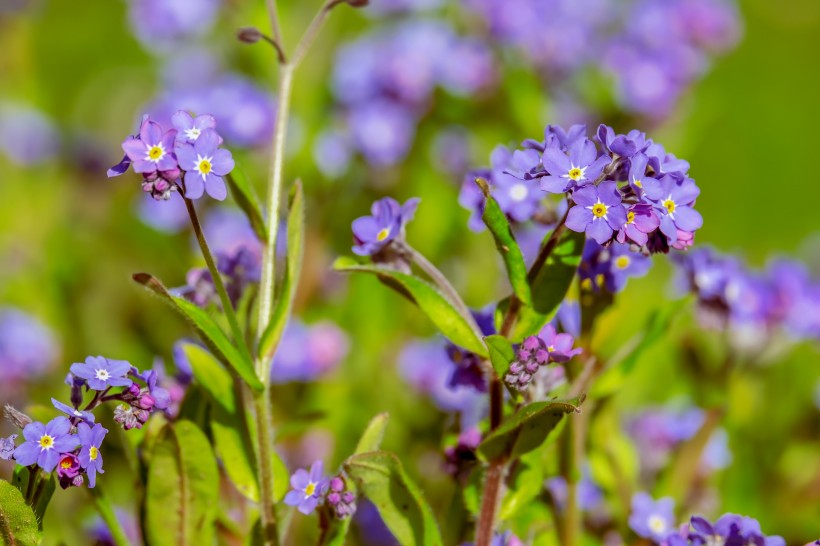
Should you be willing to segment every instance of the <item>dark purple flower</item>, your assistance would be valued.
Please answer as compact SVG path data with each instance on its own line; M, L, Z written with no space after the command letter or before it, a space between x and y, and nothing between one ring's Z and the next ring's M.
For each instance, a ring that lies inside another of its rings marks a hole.
M81 471L81 466L78 457L72 453L63 453L57 465L57 475L61 488L66 489L71 486L82 486L83 480L80 475Z
M323 461L315 461L311 467L309 472L303 469L299 469L291 476L290 483L292 489L285 497L284 501L287 505L296 507L302 513L306 515L311 513L318 505L322 497L329 487L329 480L323 475Z
M95 424L95 418L92 412L82 411L77 408L70 406L52 398L51 400L54 407L58 410L64 413L73 419L86 422L91 424Z
M17 463L22 466L28 466L36 463L47 472L52 472L57 465L61 454L73 451L80 443L78 437L70 434L71 424L67 417L58 417L53 419L46 425L39 422L34 422L26 426L23 430L23 435L26 441L15 449L14 456Z
M181 144L188 143L192 144L196 142L204 130L208 129L215 129L216 125L216 120L211 114L203 114L193 118L187 111L180 110L172 115L172 123L177 132L176 135L176 143ZM220 137L219 141L220 145L222 141Z
M0 438L0 460L11 460L13 456L15 449L15 442L18 436L17 434L13 434L6 438Z
M182 296L198 306L205 308L212 304L220 305L219 297L210 270L206 268L195 268L186 273L186 285L172 290L172 294Z
M703 221L702 216L692 207L700 191L692 179L686 178L680 183L672 175L667 175L659 180L658 188L651 189L645 188L646 195L654 204L656 209L660 214L660 230L668 239L670 244L675 244L678 239L678 231L692 232L702 227Z
M104 473L102 456L100 452L101 445L108 431L98 423L92 429L87 423L80 423L77 428L78 434L81 444L79 459L81 466L85 469L88 476L90 489L95 487L97 473Z
M234 161L231 154L228 150L219 148L221 140L215 130L209 128L202 131L194 144L185 144L177 145L176 152L180 166L185 172L185 196L189 199L198 199L205 192L216 200L224 200L227 195L227 188L222 177L230 173L234 167Z
M648 175L646 170L648 162L648 157L641 152L631 158L628 174L628 183L633 192L638 196L643 196L645 192L656 193L659 182L652 176Z
M455 446L449 446L444 450L445 462L445 469L448 474L456 477L473 468L478 459L476 451L482 439L481 431L475 427L464 429L459 435Z
M126 387L132 385L132 380L125 377L131 369L131 365L126 361L109 359L101 356L91 357L86 358L85 363L76 363L71 366L71 372L76 376L86 380L89 388L93 390L103 391L110 387L116 387L121 386Z
M578 232L586 232L587 236L602 245L612 238L613 232L618 231L627 221L626 211L621 203L621 195L615 183L606 181L597 186L591 185L578 188L572 192L572 199L577 204L569 210L566 222L568 228Z
M602 124L598 127L596 138L603 148L609 152L625 158L631 158L645 149L652 142L646 138L645 133L635 130L630 131L627 135L616 134L611 127Z
M144 118L139 130L139 138L128 137L122 144L122 148L132 163L135 172L148 174L160 171L169 171L177 167L177 159L174 153L174 141L176 137L176 130L170 130L164 133L160 125L152 120Z
M761 546L786 546L785 540L778 536L765 536L762 532L759 522L752 518L734 514L728 513L723 515L713 524L703 517L693 516L689 522L694 532L689 534L689 538L692 544L703 545L720 544L744 546L750 544Z
M626 221L616 235L616 240L620 243L625 243L631 241L641 246L645 245L648 242L649 234L655 231L660 225L660 219L655 213L651 205L642 203L638 203L627 209L626 217Z
M352 228L355 246L351 249L359 256L372 256L380 251L397 237L401 237L404 227L413 217L420 201L420 198L411 198L401 206L396 200L386 197L373 203L371 210L372 215L360 217L353 221Z
M545 170L549 175L541 179L541 189L551 193L562 193L578 187L593 183L600 175L606 165L610 162L610 158L605 155L599 156L595 144L590 140L585 138L574 142L568 149L568 154L556 147L550 147L544 150L542 160Z
M674 509L674 500L669 496L655 501L648 493L638 492L632 498L629 520L629 527L639 536L660 543L670 532L674 531L675 516Z

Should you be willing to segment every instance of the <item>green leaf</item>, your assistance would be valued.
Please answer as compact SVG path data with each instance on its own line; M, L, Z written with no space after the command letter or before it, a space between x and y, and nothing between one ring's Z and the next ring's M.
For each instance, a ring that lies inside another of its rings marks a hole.
M213 406L212 420L210 424L214 443L214 447L219 457L223 462L223 468L233 484L240 493L251 501L259 502L259 493L255 455L253 449L245 432L246 426L241 415L237 413L230 413L220 406Z
M363 272L376 275L379 279L418 306L430 319L443 335L457 345L485 358L489 356L482 340L473 330L464 318L459 314L448 300L432 285L412 275L382 267L371 265L361 265L348 258L338 258L334 264L334 270L349 272Z
M148 472L145 507L147 541L151 546L209 544L214 540L214 523L219 504L219 478L217 464L207 438L204 433L191 422L185 420L166 425L154 447Z
M616 357L595 382L591 389L591 395L597 399L611 395L620 389L626 382L628 377L634 369L644 352L652 347L666 335L673 321L679 314L682 307L688 303L688 299L682 299L671 304L650 314L645 325L635 339L630 342L623 357Z
M253 364L249 358L236 348L234 344L214 320L203 310L187 300L171 295L166 288L158 279L147 273L138 273L133 275L133 279L158 296L190 322L202 340L214 355L247 383L254 390L258 392L263 389L263 385L255 373Z
M253 190L252 186L242 170L237 165L233 170L226 178L232 194L237 204L243 211L247 217L258 238L263 242L267 241L268 235L267 228L260 208L259 201Z
M545 474L543 464L539 461L523 461L516 467L515 472L509 481L510 485L503 499L499 513L499 520L506 520L514 517L517 512L529 504L543 491Z
M280 341L283 331L291 312L301 269L304 250L304 240L305 206L301 181L297 179L293 187L289 207L287 227L287 264L283 284L270 321L260 339L259 354L264 361L272 358Z
M210 396L212 400L230 414L234 413L236 409L236 401L233 386L233 379L227 371L212 354L200 346L192 343L183 343L182 349L192 369L193 374L197 382Z
M359 454L379 450L385 433L389 418L389 414L382 413L375 416L370 422L360 438L354 453Z
M17 488L8 482L0 479L0 546L35 546L39 544L41 538L36 516L30 507L26 504L22 494Z
M479 446L478 451L480 455L489 460L513 459L537 448L544 442L549 434L558 424L566 413L580 413L579 405L584 401L582 397L566 401L559 401L537 402L527 405L511 416L485 438Z
M41 481L38 486L42 488L37 504L33 508L38 524L38 528L42 531L43 520L48 506L56 489L56 481L53 474L46 475L37 468L34 475L41 480L45 479L45 484ZM24 495L27 490L29 482L31 478L31 472L29 468L18 465L14 467L11 484L15 487Z
M496 201L490 194L490 190L486 180L477 177L475 181L485 196L485 204L482 219L494 238L497 250L503 258L509 279L515 296L526 305L532 305L530 286L527 278L527 268L523 254L516 241L507 218Z
M385 523L393 535L402 546L441 546L443 542L431 508L424 499L420 490L408 477L397 457L389 452L379 451L354 455L344 465L346 473L353 479L357 486L375 505Z
M510 341L503 336L497 335L493 335L483 338L488 348L490 360L495 371L499 377L503 377L509 369L509 365L515 359L515 353Z
M560 238L557 244L544 265L538 272L531 282L533 305L534 310L538 313L545 316L547 321L553 317L564 298L576 273L580 262L585 240L584 234L567 230Z

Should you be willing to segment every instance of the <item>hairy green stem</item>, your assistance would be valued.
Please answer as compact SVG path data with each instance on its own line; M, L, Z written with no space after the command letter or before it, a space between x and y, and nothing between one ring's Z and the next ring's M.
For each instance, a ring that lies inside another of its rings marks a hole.
M234 342L239 350L243 353L246 358L251 359L249 350L245 343L244 336L241 329L232 304L225 287L222 278L206 240L194 205L192 200L184 198L186 206L196 238L212 278L224 312L228 320Z
M271 427L272 421L270 411L269 384L265 381L265 390L254 395L254 404L256 416L256 431L257 435L259 484L261 498L260 517L262 525L262 534L265 546L278 546L279 542L275 509L273 469L272 465L273 457L273 436Z
M88 489L92 496L96 510L110 531L115 544L118 546L130 546L130 543L122 527L115 511L110 501L98 483L96 487Z

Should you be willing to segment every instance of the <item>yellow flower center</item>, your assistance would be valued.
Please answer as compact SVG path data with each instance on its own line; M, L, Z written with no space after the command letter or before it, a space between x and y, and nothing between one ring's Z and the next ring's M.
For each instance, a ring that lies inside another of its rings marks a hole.
M605 279L604 274L600 273L595 276L596 283L598 287L602 287L605 283Z
M656 534L664 533L667 527L665 522L660 516L654 515L649 518L648 523L649 528Z
M624 269L629 266L629 265L631 261L629 257L624 255L625 256L620 256L615 260L615 264L617 268L622 269Z
M606 216L608 208L607 206L599 202L592 206L592 211L593 215L597 218L601 218Z
M66 458L61 461L60 465L63 469L67 469L71 468L72 464L72 461L68 458Z
M50 450L53 446L54 442L54 438L46 434L41 437L38 443L41 448L46 450Z
M207 159L202 159L199 163L198 168L199 172L203 175L207 175L212 170L212 166L209 160Z
M89 456L90 460L94 461L98 458L99 452L98 448L92 445L89 449Z
M149 149L148 154L148 158L153 161L159 161L164 155L165 151L161 145L154 145Z
M633 182L636 187L641 188L642 188L642 184L641 180L635 179Z
M663 202L663 206L667 209L668 213L671 214L675 212L676 206L675 202L670 198L668 198Z
M306 496L312 496L314 493L316 489L316 484L312 483L309 483L306 488L305 491Z
M581 169L576 167L574 167L568 171L568 176L571 180L576 181L580 180L583 175L583 173Z
M377 240L380 242L385 240L390 234L390 229L388 228L384 228L378 232L377 236Z
M592 282L590 278L586 278L581 281L581 288L586 291L591 291L592 289Z
M627 224L634 224L635 214L633 211L629 211L627 214Z
M547 351L550 352L550 353L555 351L555 347L553 345L549 345L547 348Z

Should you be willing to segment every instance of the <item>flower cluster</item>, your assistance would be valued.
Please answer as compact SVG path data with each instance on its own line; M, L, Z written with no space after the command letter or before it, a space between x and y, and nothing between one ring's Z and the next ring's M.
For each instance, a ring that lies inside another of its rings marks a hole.
M679 285L686 291L692 292L697 295L701 321L708 327L728 329L742 336L741 341L755 341L756 346L768 339L768 334L779 330L796 339L820 339L820 279L812 278L804 265L794 261L782 259L772 261L764 271L753 271L737 257L720 254L710 248L702 248L686 254L674 256L679 270Z
M318 167L329 175L343 172L353 152L358 150L370 164L377 166L391 166L403 160L412 145L417 124L429 108L436 87L442 87L454 95L472 95L492 84L496 78L492 55L481 41L460 36L445 22L425 19L410 19L378 30L341 46L336 57L332 76L334 96L340 105L343 129L333 129L324 133L319 139L314 153Z
M352 516L356 510L356 495L348 489L343 476L328 478L324 475L323 461L316 461L311 466L310 470L298 469L290 478L291 491L286 495L284 501L287 505L296 507L300 512L306 515L312 513L318 506L325 504L339 520Z
M580 75L594 70L603 71L613 79L617 103L626 112L658 118L668 114L683 93L706 73L711 57L729 50L738 42L741 23L733 0L633 0L625 2L614 0L511 0L502 4L491 0L463 0L466 5L481 16L490 33L502 43L518 49L549 81L553 94L562 99L578 95L576 86Z
M629 518L630 528L639 536L650 540L654 543L666 546L704 546L714 544L721 544L743 546L785 546L784 538L777 536L766 536L762 531L759 522L752 518L730 513L722 515L714 524L700 516L693 516L690 521L678 527L674 526L674 501L670 498L665 498L655 501L647 493L637 493L632 500L632 509Z
M527 389L540 368L551 363L562 363L581 353L581 348L573 348L574 340L569 333L557 333L552 324L547 324L537 336L531 336L523 340L517 351L515 360L510 364L509 370L504 379L507 385L519 391L523 391Z
M53 407L66 415L54 418L46 424L32 421L28 416L7 406L7 415L12 423L21 428L25 441L15 447L16 434L0 442L0 458L11 460L22 466L36 465L48 474L56 470L62 488L82 485L87 477L89 487L95 487L97 473L103 473L103 461L100 451L101 445L108 431L97 423L93 410L108 401L122 402L115 411L114 419L126 429L141 428L153 411L166 409L170 401L169 393L158 385L157 372L150 370L142 373L125 361L96 356L87 358L85 362L73 364L65 382L71 389L70 396L71 406L52 398ZM87 392L95 393L89 403L83 404ZM141 387L136 381L142 382L145 386Z
M122 160L108 171L108 177L118 176L125 173L130 166L143 176L142 189L156 200L169 200L172 191L183 190L186 199L198 199L206 192L215 199L224 200L228 192L223 177L233 171L234 161L229 151L221 148L222 139L216 131L216 122L212 115L201 115L195 118L183 111L177 111L172 118L173 129L163 130L162 126L147 116L143 117L138 133L125 139L122 144L125 155Z
M631 251L628 244L615 242L605 248L593 240L587 240L583 251L582 258L578 271L581 286L584 290L596 292L603 291L614 293L621 291L630 277L639 277L645 275L651 266L651 259L645 255Z

